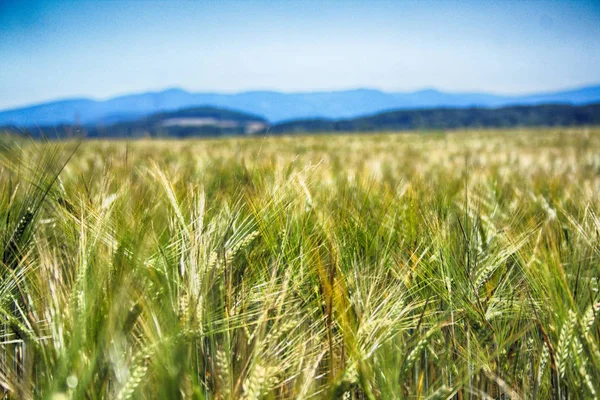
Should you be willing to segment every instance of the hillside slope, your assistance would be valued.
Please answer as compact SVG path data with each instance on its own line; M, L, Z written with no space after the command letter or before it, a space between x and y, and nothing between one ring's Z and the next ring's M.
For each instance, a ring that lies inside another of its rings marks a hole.
M75 125L45 126L26 129L15 127L10 127L14 130L28 133L35 137L43 135L48 137L83 136L93 138L97 137L112 138L135 137L171 137L182 138L192 136L207 136L240 135L250 134L263 131L267 128L268 122L261 117L236 111L211 107L197 107L171 112L158 113L147 117L105 125L93 125L83 126Z
M600 125L600 103L590 105L576 106L560 104L553 104L533 106L516 106L491 109L483 108L443 108L393 111L360 118L339 120L319 119L295 120L273 125L268 130L272 133L354 131L409 130L438 129L485 128L531 127L544 126L571 126Z

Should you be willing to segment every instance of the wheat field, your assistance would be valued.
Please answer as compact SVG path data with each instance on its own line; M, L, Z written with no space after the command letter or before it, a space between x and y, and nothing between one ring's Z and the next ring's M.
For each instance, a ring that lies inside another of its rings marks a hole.
M5 135L0 140L0 251L2 255L0 287L0 386L6 399L330 399L588 399L600 396L600 239L600 129L555 129L267 137L194 140L84 141L38 142Z

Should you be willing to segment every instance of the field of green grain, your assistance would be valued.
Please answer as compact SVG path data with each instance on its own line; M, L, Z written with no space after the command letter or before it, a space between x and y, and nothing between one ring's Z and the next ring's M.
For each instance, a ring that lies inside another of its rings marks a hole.
M74 141L41 143L3 136L0 141L0 390L9 399L308 399L449 399L588 399L600 396L600 128L359 135L338 135L175 141Z

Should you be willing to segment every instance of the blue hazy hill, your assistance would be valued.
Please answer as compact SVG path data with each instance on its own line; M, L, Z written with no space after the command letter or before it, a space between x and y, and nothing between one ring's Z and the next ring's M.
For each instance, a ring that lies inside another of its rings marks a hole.
M563 91L517 96L505 96L482 93L451 93L430 89L407 93L397 93L368 89L362 89L324 92L284 93L272 91L252 91L233 94L213 93L193 93L178 89L174 89L121 96L105 100L97 100L81 98L56 101L0 111L0 125L31 126L81 123L101 125L136 119L156 113L200 106L220 107L263 116L271 122L305 118L319 118L340 119L372 114L390 110L444 107L498 107L510 105L531 105L548 103L587 104L600 101L600 85Z

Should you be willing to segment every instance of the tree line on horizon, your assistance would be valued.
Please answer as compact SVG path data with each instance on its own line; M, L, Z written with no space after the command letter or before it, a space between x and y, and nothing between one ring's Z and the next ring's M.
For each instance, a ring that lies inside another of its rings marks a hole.
M493 128L590 126L600 125L600 103L584 105L550 104L530 106L513 106L497 108L472 107L468 108L441 108L397 110L349 119L336 119L316 118L298 119L272 124L262 117L237 111L212 107L198 107L169 112L163 112L139 119L102 126L97 125L83 126L68 125L23 127L6 126L1 130L34 137L62 138L71 136L96 138L147 137L173 137L178 138L278 134L288 134L342 132L394 131ZM209 122L199 126L189 125L189 121L195 119ZM176 123L165 124L166 121L174 121L186 119L180 126ZM264 126L260 129L247 129L257 124Z

